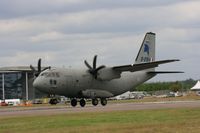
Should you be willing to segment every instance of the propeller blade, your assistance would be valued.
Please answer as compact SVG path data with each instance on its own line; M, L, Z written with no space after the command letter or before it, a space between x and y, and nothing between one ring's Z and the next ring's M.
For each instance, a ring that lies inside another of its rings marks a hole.
M93 61L93 69L96 69L97 55L95 55Z
M30 66L31 70L34 72L36 72L36 70L31 64Z
M96 79L97 79L98 75L98 71L106 67L103 65L102 65L97 68L96 63L97 65L97 55L95 55L93 59L93 67L90 65L89 64L86 60L84 62L86 66L87 66L89 70L88 70L91 75Z
M36 72L35 75L35 77L38 77L40 73L38 72Z
M40 74L41 70L41 58L39 58L38 63L38 71Z
M51 69L50 65L49 67L44 67L46 68L42 69L41 64L41 58L39 58L38 63L37 69L35 68L31 65L30 66L31 69L34 73L35 77L38 77L41 72L47 70L47 69Z
M98 73L98 71L106 67L103 65L101 67L100 65L97 69L93 69L92 74L93 74L95 79L97 79Z
M101 66L99 66L96 70L97 72L102 69L106 67L103 65Z
M51 69L50 65L49 67L45 67L42 71L44 71L48 69Z
M85 65L90 69L88 70L92 70L93 69L86 60L84 61Z

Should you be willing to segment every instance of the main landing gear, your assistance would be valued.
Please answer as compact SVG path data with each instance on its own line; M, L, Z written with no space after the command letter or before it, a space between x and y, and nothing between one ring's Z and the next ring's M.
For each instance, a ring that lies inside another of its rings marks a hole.
M101 98L100 100L101 102L102 107L103 106L107 105L107 101L106 98ZM92 100L92 104L95 106L97 106L99 102L97 98L93 99Z
M71 98L71 106L75 107L76 105L77 107L77 102L78 104L77 99L73 98L72 100ZM86 101L83 99L82 98L79 102L81 107L84 107L86 105Z
M71 106L75 107L76 106L77 106L78 101L76 100L78 99L74 98L72 99L71 100ZM85 98L84 100L83 98L79 100L79 103L81 107L84 107L86 104ZM92 104L93 106L97 106L99 102L99 100L97 98L93 98L95 99L92 99ZM103 106L107 105L107 99L105 98L101 98L100 100L101 102L102 107Z

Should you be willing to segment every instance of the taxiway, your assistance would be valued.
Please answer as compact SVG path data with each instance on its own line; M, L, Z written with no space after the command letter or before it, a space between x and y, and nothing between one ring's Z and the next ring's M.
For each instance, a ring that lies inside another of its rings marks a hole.
M1 117L6 116L4 117L15 116L21 116L21 115L25 116L44 115L53 115L67 113L72 113L91 112L104 112L117 111L136 110L146 110L157 109L176 108L196 108L200 107L200 101L196 100L198 101L177 101L157 102L153 102L133 103L116 103L108 104L107 106L103 106L99 105L95 107L91 105L87 105L85 108L77 106L78 107L72 107L64 105L49 106L23 107L0 107L0 115Z

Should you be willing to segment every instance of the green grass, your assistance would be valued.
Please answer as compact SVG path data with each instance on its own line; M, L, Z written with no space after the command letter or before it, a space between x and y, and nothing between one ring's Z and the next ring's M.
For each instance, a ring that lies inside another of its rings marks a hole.
M20 116L10 117L6 117L0 118L0 133L41 133L45 132L50 133L78 133L76 132L85 133L103 133L101 132L108 133L132 133L136 132L143 133L175 133L173 132L180 133L200 133L200 108L192 108L190 109L173 109L151 110L130 111L114 112L108 112L86 113L77 113L57 115L47 116L28 116L24 117Z

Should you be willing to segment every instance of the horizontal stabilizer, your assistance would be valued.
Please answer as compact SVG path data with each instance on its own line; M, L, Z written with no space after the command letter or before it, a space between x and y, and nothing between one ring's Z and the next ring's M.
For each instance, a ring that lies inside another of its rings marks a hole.
M147 73L150 74L167 74L180 73L185 73L181 71L151 71Z
M160 64L163 64L172 62L179 61L178 59L174 59L172 60L164 60L151 62L136 64L131 65L117 66L113 67L113 71L114 70L122 72L125 71L129 71L131 72L144 70L146 69L158 67Z

